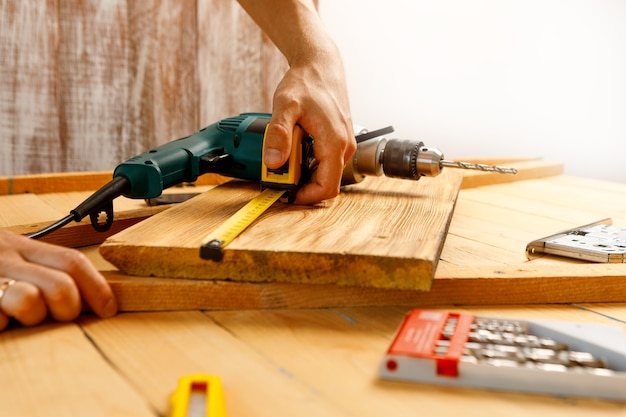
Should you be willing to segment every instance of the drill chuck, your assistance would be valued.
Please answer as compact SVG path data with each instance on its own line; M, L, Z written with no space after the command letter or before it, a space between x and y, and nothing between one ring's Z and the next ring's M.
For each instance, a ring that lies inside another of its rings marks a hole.
M422 141L402 139L387 139L381 136L371 135L362 141L357 141L357 150L345 167L342 179L342 185L346 185L358 183L364 180L366 176L385 176L409 180L419 180L422 176L433 177L438 176L444 167L468 169L507 174L517 174L517 169L474 163L445 160L443 154L439 149L425 146ZM361 134L361 138L367 134Z
M442 154L438 149L425 147L423 143L419 141L395 139L391 139L386 141L383 153L383 171L386 176L403 179L418 180L423 176L437 176L441 171L440 162L443 158Z
M386 176L396 178L412 180L418 180L423 176L436 176L440 174L443 155L438 149L427 147L420 141L401 139L387 139L383 137L379 137L358 143L357 150L345 168L342 180L343 185L353 184L363 181L366 176Z

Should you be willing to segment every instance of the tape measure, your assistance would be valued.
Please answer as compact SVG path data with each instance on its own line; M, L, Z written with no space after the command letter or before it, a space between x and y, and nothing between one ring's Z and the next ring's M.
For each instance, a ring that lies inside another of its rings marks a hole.
M295 125L292 135L292 147L290 157L284 165L277 169L269 169L262 160L261 173L261 187L264 191L245 205L203 240L200 249L200 258L218 262L223 259L224 248L279 199L285 195L291 203L295 198L300 181L307 178L302 176L310 173L309 160L314 161L312 145L312 139L300 126ZM264 139L263 149L265 147L265 134Z
M205 374L192 374L180 378L176 389L170 398L170 417L226 417L224 395L221 380L218 376Z
M202 241L200 249L200 256L202 259L211 260L218 262L223 259L223 249L271 206L288 191L268 188L245 205L210 234Z

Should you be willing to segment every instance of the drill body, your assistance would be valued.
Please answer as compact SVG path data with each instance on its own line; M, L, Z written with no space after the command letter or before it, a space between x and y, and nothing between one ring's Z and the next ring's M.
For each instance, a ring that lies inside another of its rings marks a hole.
M269 170L262 162L264 135L271 116L266 113L243 113L238 116L227 118L202 129L192 135L170 142L136 156L117 166L113 176L127 178L129 185L124 195L131 198L146 199L158 197L164 189L185 182L194 182L199 175L211 172L229 177L260 182L262 188L283 188L289 190L289 200L293 200L298 187L308 180L311 170L315 166L313 139L297 127L294 131L294 142L292 150L292 159L279 169ZM388 140L381 136L374 136L358 143L357 150L347 165L342 180L342 186L360 182L367 176L387 175L393 177L416 180L425 175L432 176L439 174L440 153L435 153L435 158L424 161L423 155L432 156L430 151L426 152L421 141ZM356 134L357 142L360 136Z
M268 169L263 162L263 147L265 132L272 114L264 113L243 113L238 116L223 119L189 136L165 144L136 156L117 166L113 176L126 178L128 184L123 195L131 198L146 199L159 197L164 189L182 183L195 181L200 174L215 173L229 177L260 182L262 188L284 189L288 191L288 200L292 202L299 187L308 181L316 165L314 154L314 139L298 126L294 127L291 158L284 166L277 169ZM389 127L371 132L354 130L358 148L343 171L342 186L361 182L367 176L385 176L410 180L418 180L424 176L433 177L439 175L443 166L506 173L516 173L515 169L445 160L438 148L427 147L419 140L387 139L382 134L393 132L393 128Z
M124 195L131 198L146 199L158 197L164 189L185 182L194 182L199 175L211 172L234 178L256 181L261 180L263 141L266 127L271 115L264 113L245 113L238 116L224 119L200 130L192 135L170 142L136 156L117 166L114 172L113 177L123 176L128 180L130 187Z

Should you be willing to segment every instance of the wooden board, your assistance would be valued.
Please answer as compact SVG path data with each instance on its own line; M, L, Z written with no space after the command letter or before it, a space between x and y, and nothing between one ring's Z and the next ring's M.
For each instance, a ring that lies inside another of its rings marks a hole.
M124 310L187 309L295 308L341 306L410 305L479 304L484 305L599 302L626 302L626 264L597 264L549 255L529 262L524 255L525 245L532 240L610 216L616 225L626 226L626 184L563 176L461 190L430 292L280 283L255 284L218 281L143 278L124 276L118 272L106 274Z
M431 289L427 292L345 286L281 283L247 283L219 280L137 277L124 274L100 256L97 247L86 248L85 252L106 276L119 300L121 311L257 309L393 305L430 306L453 304L499 305L504 304L611 302L626 302L626 265L603 265L548 256L528 262L524 255L525 245L531 240L610 216L616 225L626 225L626 184L564 176L545 177L542 173L553 171L559 167L539 166L535 171L524 174L538 179L461 189ZM0 196L0 225L19 231L33 221L56 218L89 193L63 193L57 194ZM70 174L61 176L17 178L12 181L25 189L66 192ZM118 218L152 214L142 201L121 200L116 206ZM77 225L58 232L65 239L83 241L90 226ZM544 163L540 161L514 162L503 161L508 165L520 167ZM502 177L476 172L477 176L499 181ZM77 184L82 184L82 175L75 173ZM470 172L465 172L464 186Z
M398 306L424 307L447 305L518 305L602 302L626 302L626 274L621 266L579 265L579 269L556 268L551 275L547 274L558 261L554 259L552 265L545 264L540 267L530 266L520 271L517 266L504 269L485 268L465 269L466 276L451 276L437 272L430 291L418 291L342 286L327 284L268 283L251 283L216 280L143 277L131 276L115 271L103 272L117 298L120 311L155 311L220 310L349 307Z
M450 170L435 178L430 178L415 182L384 178L369 178L363 183L346 188L336 199L316 206L275 205L226 248L222 262L205 261L199 257L200 241L258 193L258 185L234 181L217 187L189 201L150 218L106 240L99 249L103 257L121 270L132 275L233 280L251 282L278 282L332 284L420 290L429 290L452 214L462 178L460 173Z

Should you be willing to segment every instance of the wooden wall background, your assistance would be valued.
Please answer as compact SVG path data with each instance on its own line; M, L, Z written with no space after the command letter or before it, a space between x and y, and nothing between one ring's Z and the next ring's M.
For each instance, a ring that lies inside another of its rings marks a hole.
M152 147L189 134L221 118L247 111L270 111L273 90L287 68L286 61L235 0L0 0L0 176L51 172L109 170L125 159Z

